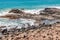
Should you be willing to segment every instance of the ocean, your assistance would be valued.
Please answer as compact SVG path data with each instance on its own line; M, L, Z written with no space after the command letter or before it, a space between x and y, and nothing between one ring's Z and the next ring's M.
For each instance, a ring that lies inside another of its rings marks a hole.
M60 0L0 0L0 9L4 9L11 8L19 8L30 9L43 8L50 7L54 6L52 7L59 7L60 5Z

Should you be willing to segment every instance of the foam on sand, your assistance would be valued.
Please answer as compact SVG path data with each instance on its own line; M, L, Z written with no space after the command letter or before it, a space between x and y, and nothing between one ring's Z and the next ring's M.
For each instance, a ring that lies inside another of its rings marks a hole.
M0 26L14 26L12 25L22 27L24 25L28 23L30 26L34 25L35 20L29 19L22 19L24 18L16 19L10 19L4 18L0 18Z

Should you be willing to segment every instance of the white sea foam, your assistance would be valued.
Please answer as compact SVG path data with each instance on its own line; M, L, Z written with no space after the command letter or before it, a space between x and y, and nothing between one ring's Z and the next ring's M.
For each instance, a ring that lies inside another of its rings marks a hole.
M3 9L5 10L0 10L0 16L3 16L10 13L7 13L11 10L9 9Z
M43 6L42 8L38 9L33 9L29 10L29 9L22 10L23 12L33 14L40 14L40 11L45 9L45 7L48 8L56 8L60 9L60 6Z
M44 9L32 9L34 10L22 10L26 13L35 14L39 14L41 12L39 11Z
M24 10L20 10L26 13L35 14L39 14L41 12L39 11L44 9L35 9L28 10L30 9L26 9ZM8 12L12 9L8 9L0 11L0 16L3 16L8 14L12 14L14 13L10 13Z
M10 19L4 18L0 18L0 26L7 26L7 28L10 28L8 26L13 26L11 27L17 26L21 28L22 27L28 27L27 24L27 22L30 26L34 25L35 20L29 19L21 19L23 18L17 19Z
M45 9L46 8L42 8L40 9L25 9L23 10L19 9L22 11L26 13L35 14L40 14L40 11ZM3 16L7 14L12 14L14 13L10 13L8 12L12 9L7 9L3 10L0 10L0 16L2 16L3 14ZM47 8L56 8L60 9L60 6L47 6Z

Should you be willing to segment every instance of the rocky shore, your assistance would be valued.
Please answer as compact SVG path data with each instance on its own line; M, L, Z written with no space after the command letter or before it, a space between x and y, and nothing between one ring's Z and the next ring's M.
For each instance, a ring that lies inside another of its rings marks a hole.
M36 29L32 29L27 31L21 32L16 32L12 34L8 34L1 37L0 36L0 40L60 40L60 35L59 37L60 33L60 27L58 26L53 26L51 27L47 26L49 27L44 26L46 27Z
M0 16L0 18L7 18L7 19L20 19L21 18L29 20L28 19L32 19L35 20L34 25L30 25L29 23L27 23L28 26L26 26L26 29L25 26L19 29L19 28L17 28L17 26L15 26L15 28L11 28L9 31L6 28L4 29L3 28L7 26L0 26L0 29L1 29L0 32L3 33L1 34L2 36L0 36L0 40L60 40L60 9L57 8L45 8L45 9L41 10L38 12L40 14L34 13L34 14L31 14L31 13L26 13L23 11L18 9L13 9L8 12L10 14L2 15L2 16ZM2 28L2 29L1 29ZM3 30L2 29L3 29Z

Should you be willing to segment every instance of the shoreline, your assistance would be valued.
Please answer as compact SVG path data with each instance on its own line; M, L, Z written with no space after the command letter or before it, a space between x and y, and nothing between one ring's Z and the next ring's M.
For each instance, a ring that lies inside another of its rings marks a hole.
M56 31L58 31L59 30L60 31L59 29L60 29L60 9L57 8L45 8L44 10L40 10L38 11L39 12L39 14L37 14L36 13L34 14L34 12L32 10L31 13L26 13L27 10L25 12L21 10L18 9L12 9L10 11L8 11L8 13L5 12L7 14L0 16L0 18L3 18L3 19L0 19L1 22L3 23L3 21L6 22L8 21L8 24L10 22L12 23L12 22L16 22L17 21L18 24L21 24L19 23L21 21L21 22L24 22L22 24L24 24L24 25L22 25L22 28L21 25L19 25L19 27L18 26L15 26L13 25L13 26L9 26L10 27L10 29L6 28L6 26L1 26L1 27L5 27L5 29L4 28L2 28L3 29L1 32L3 35L1 38L2 40L5 39L5 36L8 36L6 37L8 40L12 40L12 39L8 39L8 38L12 38L11 36L13 35L13 36L15 36L15 37L13 37L13 40L17 40L18 38L19 40L33 40L34 39L34 40L36 40L34 36L38 36L38 37L35 37L38 38L38 40L39 40L39 37L42 37L42 39L40 38L41 40L43 40L45 37L48 37L48 38L45 39L48 39L51 35L49 37L48 36L44 36L50 33L54 36L58 35L58 34L54 35L54 33L56 33ZM19 20L20 18L22 18L27 20L23 20L23 21L22 20ZM32 35L32 37L28 37L29 35L31 36ZM34 25L30 25L30 24L34 24ZM33 21L32 20L35 20L35 22ZM25 24L28 24L25 26ZM52 37L50 39L55 37ZM28 12L30 12L29 10ZM6 18L6 20L4 18ZM8 18L9 20L7 20ZM29 20L30 18L31 20ZM16 21L14 21L15 19ZM48 32L46 33L46 31ZM54 32L53 34L52 32ZM59 32L57 32L57 33L59 33ZM30 33L32 34L30 35ZM26 39L25 37L27 37ZM33 39L30 39L33 38ZM26 22L28 22L26 23ZM32 23L32 22L34 22ZM38 33L37 32L38 31ZM25 35L25 34L27 34ZM18 36L18 35L20 35ZM35 35L33 36L33 35ZM43 35L41 36L41 35ZM9 37L7 38L7 37ZM35 10L34 10L35 11ZM33 13L32 12L33 12ZM32 14L31 13L32 13ZM4 19L4 20L3 20ZM16 20L17 19L17 20ZM12 21L13 20L13 21ZM30 22L31 22L31 23ZM14 23L13 23L14 24ZM25 24L24 23L25 23ZM7 26L8 27L8 26ZM11 28L12 27L12 28ZM17 27L18 27L18 28ZM21 34L20 34L21 33ZM36 33L36 34L35 34ZM46 34L45 33L46 33ZM11 35L12 34L12 35ZM40 35L41 34L41 35ZM42 36L43 36L43 37Z

